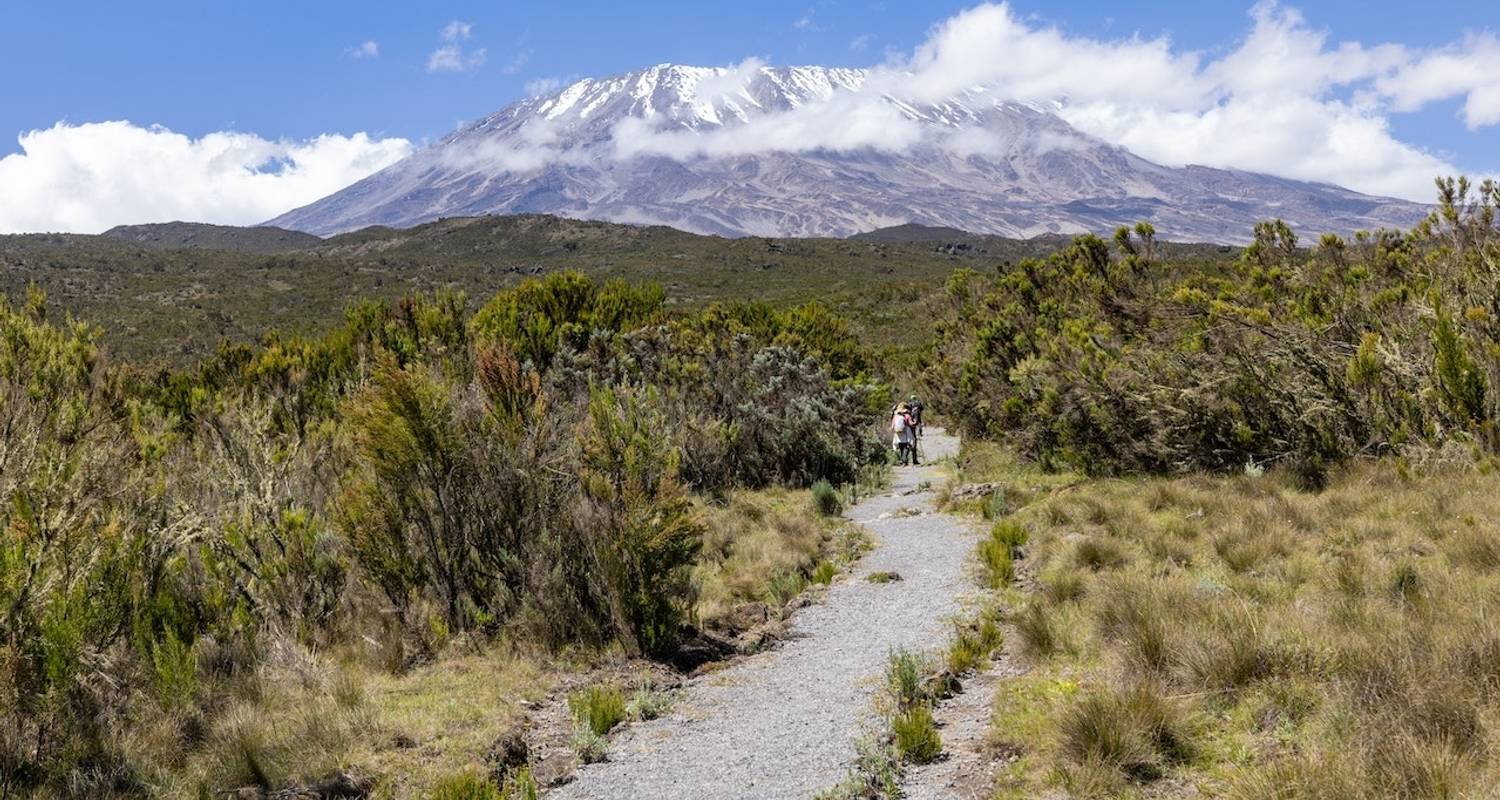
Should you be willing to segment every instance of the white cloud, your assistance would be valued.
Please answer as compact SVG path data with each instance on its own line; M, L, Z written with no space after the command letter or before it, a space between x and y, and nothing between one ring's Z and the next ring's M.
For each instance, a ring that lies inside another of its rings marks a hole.
M850 41L849 45L849 49L854 52L862 52L867 50L873 39L872 34L860 34Z
M810 9L807 12L792 23L793 28L799 30L804 30L817 31L818 29L814 24L814 11Z
M552 94L564 85L562 79L554 77L545 77L529 80L524 86L524 91L528 97L537 97Z
M473 27L471 23L453 20L440 30L439 37L443 44L429 54L426 65L427 72L461 72L479 68L487 62L487 49L481 48L467 52L461 43L472 38Z
M377 58L379 54L379 45L377 41L373 40L367 40L358 45L350 47L345 49L345 55L354 59Z
M504 74L509 75L517 73L526 66L533 52L529 49L520 51L513 57L511 61L504 66L501 71Z
M231 224L254 224L318 199L405 157L414 149L405 138L376 139L366 134L320 136L309 140L268 140L247 133L217 132L195 139L161 127L141 127L122 120L74 125L60 123L51 128L23 133L18 140L22 151L0 159L0 233L31 231L99 232L118 224L184 220Z
M1398 44L1332 43L1325 32L1312 29L1297 10L1263 1L1250 9L1248 33L1216 58L1176 47L1166 36L1099 39L1076 36L1018 15L1006 2L981 4L940 23L916 50L872 69L861 92L836 92L827 100L779 113L755 116L748 123L699 134L634 120L615 130L616 155L654 154L685 158L757 152L870 149L896 151L918 145L947 146L965 155L985 151L984 137L920 128L895 112L886 98L935 103L966 94L977 103L996 98L1045 105L1082 132L1173 166L1192 164L1257 171L1299 179L1334 183L1367 192L1430 201L1434 176L1459 172L1458 166L1393 134L1390 116L1445 99L1462 98L1461 118L1472 129L1500 123L1500 41L1492 35L1473 35L1447 47L1425 51ZM812 26L810 13L798 27Z
M1493 33L1468 35L1462 42L1424 54L1394 73L1377 80L1378 91L1390 97L1396 109L1400 111L1414 110L1428 103L1463 96L1465 100L1460 115L1471 130L1500 123L1500 41Z
M443 41L452 42L457 42L466 40L470 38L472 34L472 24L457 20L453 20L444 27L440 32L440 36Z

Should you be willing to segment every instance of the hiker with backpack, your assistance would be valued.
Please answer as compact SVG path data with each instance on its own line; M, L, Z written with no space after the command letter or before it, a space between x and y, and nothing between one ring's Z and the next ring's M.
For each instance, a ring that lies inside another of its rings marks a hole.
M897 454L898 463L903 466L916 463L915 443L916 439L916 430L911 418L909 406L905 403L900 403L894 411L891 420L891 428L893 435L893 446Z

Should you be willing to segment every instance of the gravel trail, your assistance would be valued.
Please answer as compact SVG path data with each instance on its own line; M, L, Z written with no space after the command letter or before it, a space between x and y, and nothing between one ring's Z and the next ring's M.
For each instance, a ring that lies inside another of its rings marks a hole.
M874 720L872 704L890 649L904 647L925 651L946 642L948 620L960 610L960 597L970 589L964 573L974 539L964 519L933 513L933 492L916 490L923 481L940 482L937 468L897 468L892 490L853 506L847 516L870 529L877 547L856 565L854 573L835 583L821 602L796 612L784 644L689 682L669 714L657 720L632 725L611 740L609 762L581 767L574 781L549 792L548 798L725 800L743 798L806 798L844 778L855 757L855 741ZM957 453L958 440L930 428L922 445L927 461ZM884 584L869 583L864 576L877 571L897 571L903 580Z

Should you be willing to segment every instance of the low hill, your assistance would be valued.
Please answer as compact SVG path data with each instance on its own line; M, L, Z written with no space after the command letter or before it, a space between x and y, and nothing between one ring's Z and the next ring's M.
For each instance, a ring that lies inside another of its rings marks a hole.
M542 215L454 217L405 229L372 227L285 252L255 252L247 247L273 239L265 228L199 230L194 245L173 246L166 232L149 241L116 233L98 236L43 234L0 236L0 292L18 298L32 283L46 291L53 306L104 327L106 345L123 356L181 362L214 349L220 340L253 341L269 329L313 333L334 325L349 302L363 297L388 298L455 288L479 299L527 277L572 268L595 277L661 282L673 303L695 305L718 300L759 300L785 306L819 298L857 321L872 341L890 345L912 341L909 323L919 304L958 267L993 273L1023 258L1042 255L1067 242L978 237L949 241L887 242L833 239L726 238L693 234L669 228L574 220ZM1207 257L1226 257L1218 246L1196 246ZM203 243L209 239L222 244L212 250Z
M269 226L242 227L184 222L115 226L101 235L149 246L176 249L209 249L266 254L286 252L314 247L323 242L320 238L311 234Z

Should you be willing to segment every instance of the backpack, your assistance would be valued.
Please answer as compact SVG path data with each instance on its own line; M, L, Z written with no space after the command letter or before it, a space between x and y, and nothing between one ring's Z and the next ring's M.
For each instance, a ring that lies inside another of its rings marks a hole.
M902 414L895 414L892 419L891 428L894 433L900 433L904 432L907 426L906 416Z

